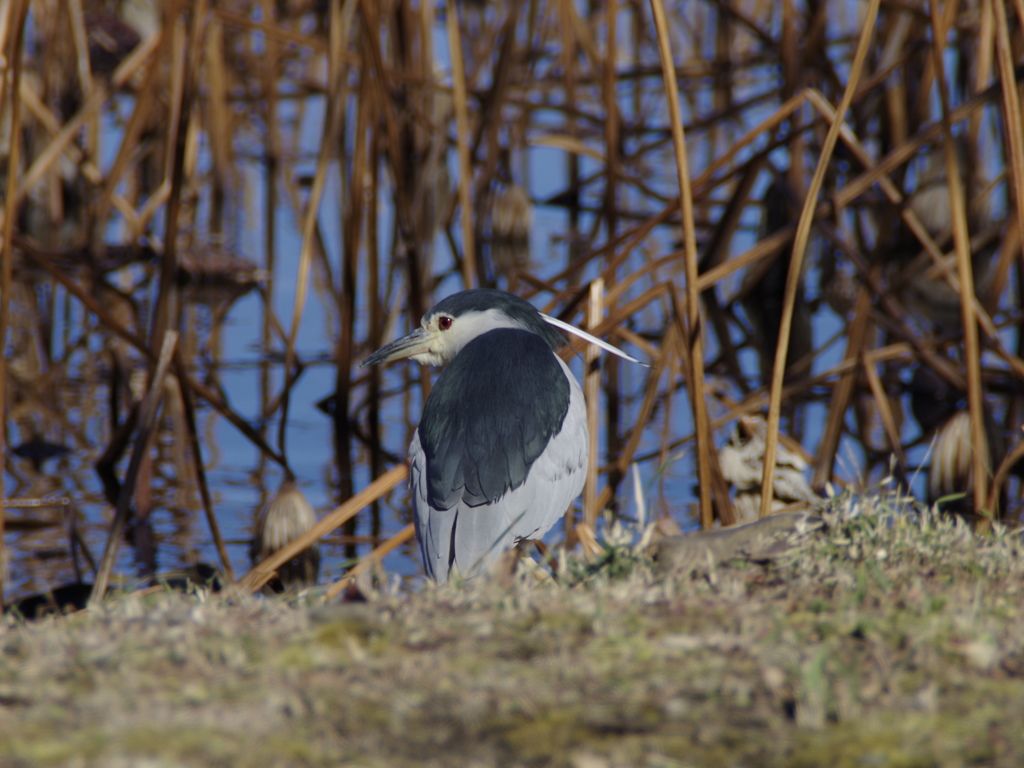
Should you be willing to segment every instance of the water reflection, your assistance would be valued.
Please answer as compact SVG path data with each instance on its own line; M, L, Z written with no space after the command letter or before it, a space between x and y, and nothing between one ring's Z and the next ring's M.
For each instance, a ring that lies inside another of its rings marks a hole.
M14 171L12 283L7 290L5 496L47 502L6 513L11 591L26 592L77 579L102 550L137 431L133 422L165 329L178 329L181 365L164 385L159 428L137 478L132 519L115 568L130 576L219 557L205 514L204 485L235 571L244 570L256 515L290 472L321 515L402 460L432 375L415 367L357 372L360 358L414 325L435 299L473 283L496 283L579 325L590 308L589 283L599 277L606 288L597 331L654 363L649 373L612 366L599 369L598 502L618 515L632 512L621 482L636 461L652 514L693 526L694 443L678 187L654 29L642 4L621 4L612 36L605 9L570 3L458 4L457 38L439 7L407 0L385 3L217 2L200 18L191 4L85 1L81 18L31 3L17 90L12 69L0 81L0 177ZM895 5L883 12L843 144L830 166L800 292L802 310L788 359L785 427L813 457L813 484L879 481L897 455L897 477L923 497L931 425L905 419L916 370L932 371L952 392L947 399L962 412L971 368L978 369L985 409L1008 449L1020 440L1022 378L1019 239L1000 86L985 79L977 16L965 15L951 28L949 101L959 114L957 152L969 162L967 214L984 318L981 362L968 359L954 286L937 262L952 246L948 189L937 97L915 93L931 55L931 26L916 12ZM705 360L716 445L724 445L738 417L763 411L794 228L820 151L827 106L839 103L859 23L848 2L816 4L781 18L770 3L744 14L710 3L668 2L693 181L695 234L702 272ZM325 579L409 522L402 489L386 495L323 543ZM787 43L797 22L823 36L805 62ZM391 573L419 572L411 543L385 563ZM448 53L456 43L464 56L465 102ZM1021 483L1010 478L1005 509L1019 511ZM17 29L16 3L2 6L3 30Z

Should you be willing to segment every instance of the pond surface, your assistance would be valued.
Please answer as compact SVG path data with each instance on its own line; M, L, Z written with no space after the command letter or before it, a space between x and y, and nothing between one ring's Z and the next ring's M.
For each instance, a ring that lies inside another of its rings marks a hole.
M578 325L584 324L591 280L605 282L605 338L654 366L606 365L598 383L598 498L628 520L636 517L638 491L649 517L667 514L685 531L697 525L692 412L684 343L685 266L677 194L679 187L655 29L646 6L621 5L615 19L580 3L459 4L458 26L450 25L444 8L411 3L219 3L197 22L186 8L141 18L119 14L106 3L85 2L85 17L38 13L47 3L33 3L25 28L22 92L19 202L6 344L8 433L3 466L10 595L34 592L76 579L104 550L116 497L95 469L123 433L111 476L124 482L137 430L121 428L148 386L148 356L110 328L132 332L155 355L154 328L164 322L180 329L179 350L194 387L196 434L213 507L235 575L246 572L254 518L290 471L321 516L402 460L431 377L408 363L369 373L356 366L374 348L409 330L434 301L469 284L505 287ZM771 3L738 14L709 3L668 3L694 197L693 220L702 272L724 268L780 227L795 225L803 193L774 193L785 185L806 190L825 134L813 94L838 104L860 26L860 3L826 3L828 19L782 18ZM962 334L904 305L893 270L919 249L900 225L901 208L868 185L815 228L799 300L809 365L792 376L782 424L837 483L872 484L890 475L891 427L903 452L896 476L922 498L931 434L909 417L911 377L930 350L964 369ZM168 386L115 570L124 578L218 558L202 505L185 404L174 385ZM1019 260L1013 260L997 98L990 95L959 142L977 154L989 204L970 214L971 233L995 232L974 257L979 276L988 258L1006 267L988 306L1003 350L987 340L981 362L993 428L1008 447L1020 439L1021 387L1012 370L1019 357ZM721 447L738 415L765 411L763 353L783 280L750 277L771 253L717 279L703 294L707 403ZM903 93L917 113L892 116L893 90L874 100L869 95L917 73L930 34L896 9L880 21L875 53L896 74L877 78L855 104L851 129L877 158L896 151L897 139L878 126L900 125L908 146L935 121L937 106ZM323 541L326 581L409 523L407 491L401 486ZM873 283L872 329L852 354L861 366L835 451L821 450L866 263L891 282ZM935 179L936 156L921 140L892 174L908 189ZM819 54L829 67L791 61L790 23L826 35ZM839 199L864 170L841 148L821 199ZM387 573L409 578L421 573L414 542L384 558ZM970 72L976 50L950 46L949 67ZM175 237L178 269L160 274L167 236ZM1005 507L1014 518L1020 510L1020 483L1011 479ZM463 149L471 172L466 205L459 199ZM972 17L955 25L955 35L975 41ZM950 87L954 107L970 100L960 82ZM306 211L317 196L315 227L306 227ZM805 99L794 113L785 106L795 91ZM963 396L955 392L942 407L963 408ZM449 55L457 29L462 63ZM570 365L582 381L585 363L578 355ZM786 73L805 72L798 84L781 82ZM901 54L889 34L907 36Z

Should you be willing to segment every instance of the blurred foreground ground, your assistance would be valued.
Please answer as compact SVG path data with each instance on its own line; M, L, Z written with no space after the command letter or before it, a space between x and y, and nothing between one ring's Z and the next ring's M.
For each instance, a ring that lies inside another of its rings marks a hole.
M981 538L960 523L913 510L893 498L833 501L824 529L772 563L724 564L709 572L663 576L623 544L596 574L570 564L572 587L523 579L509 589L485 584L442 590L379 590L362 603L320 606L252 599L236 603L169 594L115 598L100 610L25 625L8 619L0 630L0 753L3 766L290 766L294 765L441 766L557 765L578 766L1018 766L1024 764L1024 733L1019 724L1024 695L1024 550L1020 534L1001 529Z

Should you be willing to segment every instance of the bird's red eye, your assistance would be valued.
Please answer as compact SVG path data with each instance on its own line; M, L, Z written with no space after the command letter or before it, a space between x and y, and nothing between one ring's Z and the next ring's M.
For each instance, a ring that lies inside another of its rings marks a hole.
M452 318L448 316L441 316L438 321L438 325L441 330L447 330L451 327L452 323Z

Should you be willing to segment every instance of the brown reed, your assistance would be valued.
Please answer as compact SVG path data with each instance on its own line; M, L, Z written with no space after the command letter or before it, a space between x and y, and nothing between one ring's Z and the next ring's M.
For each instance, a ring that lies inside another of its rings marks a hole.
M65 19L27 26L23 16L47 20L54 0L26 0L3 7L0 37L10 68L0 85L12 138L5 152L2 294L30 271L88 318L66 332L84 339L97 332L147 366L155 365L165 329L184 331L177 253L211 253L238 231L258 226L267 284L259 292L263 345L284 350L261 370L259 425L248 423L215 378L197 375L184 338L174 365L186 409L181 423L211 534L225 567L231 566L208 476L216 446L205 444L194 414L205 403L259 450L262 473L297 473L286 453L292 395L310 366L297 343L313 303L322 307L334 388L331 444L323 445L333 498L341 505L400 458L415 426L432 374L413 368L358 373L358 359L412 324L442 293L483 284L514 289L545 309L648 356L650 371L605 362L586 373L594 466L581 509L567 517L567 528L625 510L620 484L635 462L665 490L668 476L694 478L702 527L734 519L715 453L721 429L741 415L767 410L766 488L777 436L813 455L813 486L879 478L894 454L902 477L912 477L921 434L905 427L899 366L929 366L967 399L975 441L983 432L983 410L994 405L1003 432L1017 443L1024 412L1020 292L1024 217L1024 123L1020 105L1024 4L979 1L921 6L820 4L615 0L594 8L576 3L339 2L159 3L159 26L103 72L92 59L102 2L73 2ZM505 172L528 191L548 241L533 237L530 258L505 273L493 267L475 221ZM104 253L152 247L160 261L142 265L156 302L135 328L96 299L97 283L110 279ZM779 335L770 381L747 364L754 345L742 287L774 267L788 276L779 293ZM931 232L913 208L918 162L941 151L949 196L949 233ZM959 297L957 329L938 328L905 302L898 287L926 268ZM366 512L346 518L380 546L407 534L404 491L373 485ZM814 345L799 376L786 373L790 319L799 293L838 329ZM801 215L759 242L752 234L767 182L783 178ZM973 507L981 512L1009 490L1009 508L1020 510L1022 483L1006 463L987 479L976 462ZM11 311L4 300L0 332L34 334L43 350L55 305ZM0 366L3 393L67 377L66 361L51 360L25 379L18 358ZM963 141L986 173L981 194L958 172L955 143ZM256 155L265 206L256 213L240 202ZM289 321L276 317L274 283L294 272ZM658 513L686 517L684 500L664 490L653 503ZM985 194L998 198L999 220L978 222L973 206ZM302 243L285 243L275 221L285 211L298 223ZM854 450L863 462L855 472L836 472L840 456ZM143 425L136 421L103 441L126 445ZM814 408L825 415L812 439L799 421ZM993 252L989 277L974 258L985 248ZM277 418L276 441L265 433Z

